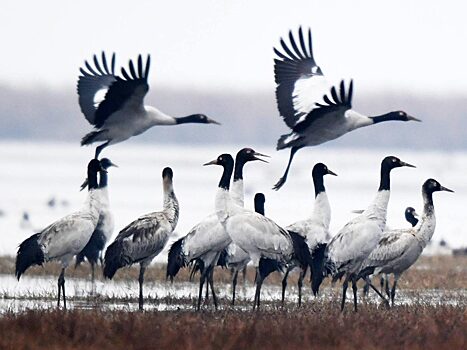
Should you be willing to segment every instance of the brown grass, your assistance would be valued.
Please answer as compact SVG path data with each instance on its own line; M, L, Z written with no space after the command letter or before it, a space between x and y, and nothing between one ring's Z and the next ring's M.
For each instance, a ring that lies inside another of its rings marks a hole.
M194 349L242 349L271 348L304 349L308 348L331 349L437 349L441 348L466 349L467 327L467 300L459 300L458 306L442 305L434 306L417 295L417 291L428 289L458 290L467 288L467 257L442 256L438 257L422 257L400 280L400 288L416 291L412 304L387 309L376 304L362 301L358 314L352 311L351 303L347 304L345 313L339 313L340 292L337 288L333 300L315 299L299 309L291 301L281 310L279 302L267 303L266 309L259 312L250 312L251 300L239 301L248 311L242 311L228 307L228 299L220 302L226 308L215 313L211 306L200 312L182 310L162 312L147 312L109 311L102 300L93 301L95 309L64 311L56 310L42 311L34 310L18 313L8 313L0 316L0 349L129 349L168 348L189 350ZM28 275L58 276L60 267L52 263L42 268L36 267L28 271ZM156 264L147 269L146 280L165 280L165 266ZM138 267L121 269L114 278L118 280L137 279ZM0 274L12 274L14 270L14 258L0 257ZM89 268L86 264L78 269L69 268L69 277L89 278ZM216 282L230 283L230 274L227 270L218 269L215 274ZM146 298L147 305L154 302L181 303L193 304L194 300L153 300ZM185 268L177 277L177 281L189 281L189 271ZM274 273L267 281L271 284L280 284L280 275ZM248 278L251 284L255 272L249 269ZM296 276L290 280L289 284L296 283Z
M273 348L302 349L310 348L331 349L443 349L466 349L466 309L446 306L436 307L421 305L403 306L388 310L380 309L374 305L367 305L357 313L349 311L341 315L333 303L318 302L299 310L281 311L242 312L231 310L216 312L207 311L149 312L142 313L89 311L77 310L69 312L57 311L30 311L19 314L9 314L0 318L0 349L7 349L146 349L150 348L192 349L244 349Z

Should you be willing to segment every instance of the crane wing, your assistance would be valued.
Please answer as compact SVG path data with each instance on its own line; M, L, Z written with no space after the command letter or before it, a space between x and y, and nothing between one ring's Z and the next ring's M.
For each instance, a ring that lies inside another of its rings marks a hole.
M351 103L353 92L353 82L351 79L348 89L346 90L343 79L339 86L339 94L337 91L336 87L332 86L329 92L322 97L322 102L315 102L313 108L304 117L300 118L295 126L293 126L292 130L297 133L301 133L313 126L316 121L322 118L338 114L343 115L346 110L351 109L352 105Z
M130 255L133 264L156 255L164 248L167 243L169 235L172 231L171 226L167 223L167 220L163 214L159 212L155 212L141 217L131 223L121 230L116 239L124 242L126 254Z
M148 80L148 76L150 65L150 56L148 55L145 65L141 55L138 56L136 69L132 60L129 61L128 73L122 66L121 71L122 77L115 75L114 70L115 55L112 56L112 61L110 71L105 60L105 55L103 54L101 67L96 57L94 56L95 69L87 61L85 64L88 71L81 69L82 76L80 76L78 83L78 92L81 109L85 115L87 120L97 128L101 128L112 114L123 108L131 108L135 110L142 110L144 107L144 98L149 89ZM104 99L96 105L95 97L102 89L107 89Z
M297 110L294 101L295 98L294 93L297 81L305 79L310 80L318 76L322 76L321 70L313 58L311 30L309 28L307 38L308 46L305 40L301 26L298 31L299 47L291 31L289 32L290 48L281 37L280 43L283 51L274 48L274 52L278 57L274 59L274 67L275 81L277 85L276 90L276 99L279 111L286 124L292 129L303 114L303 111Z
M79 76L77 85L78 99L81 110L90 124L95 125L99 124L99 122L96 118L96 111L101 101L98 101L99 97L103 98L106 92L112 84L117 80L117 76L115 74L115 53L112 54L110 65L108 64L105 53L103 51L101 57L101 63L95 54L93 57L94 66L87 61L85 61L85 68L80 68L81 75Z
M364 265L366 267L381 267L403 255L408 247L415 237L412 229L404 229L402 230L394 230L386 233L380 240L376 248L371 252Z

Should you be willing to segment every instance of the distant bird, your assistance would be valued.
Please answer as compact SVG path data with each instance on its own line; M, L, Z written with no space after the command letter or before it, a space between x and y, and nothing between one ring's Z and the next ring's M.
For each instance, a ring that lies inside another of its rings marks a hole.
M61 262L62 268L58 281L58 295L57 306L60 306L60 296L63 295L64 308L66 309L65 284L65 271L73 257L81 251L86 245L95 229L98 222L100 209L100 196L96 190L98 190L97 173L104 170L99 161L94 159L89 162L87 171L88 185L88 197L82 209L59 220L53 223L40 232L33 235L21 243L19 247L16 259L16 269L15 273L18 280L21 276L30 266L39 265L52 260L57 260Z
M392 230L386 233L379 241L377 246L371 253L362 265L362 270L359 276L364 278L372 274L394 274L394 282L390 294L392 306L394 306L394 300L397 283L401 275L416 262L423 250L429 242L434 233L436 225L436 221L433 200L433 192L440 191L454 192L443 186L437 181L433 179L427 179L422 187L422 194L424 205L424 209L420 224L414 227L407 229Z
M343 311L345 305L346 293L349 281L351 280L354 297L354 308L357 312L357 285L358 275L364 261L376 247L383 233L386 223L387 210L390 194L390 173L392 169L399 167L415 167L393 156L388 156L381 161L380 183L376 197L370 206L360 215L350 221L335 235L327 246L324 257L325 261L324 267L326 274L331 274L334 282L344 276L341 310ZM370 286L383 299L388 302L371 283Z
M137 263L140 263L139 284L139 310L143 311L143 290L144 274L147 267L156 256L163 250L167 243L177 224L179 215L179 204L174 192L173 185L173 172L171 168L167 167L162 171L163 187L163 210L158 212L153 212L145 215L137 219L121 230L113 243L107 248L104 259L104 277L112 279L118 269Z
M274 48L274 52L278 56L274 61L275 81L277 85L276 92L276 98L279 112L285 123L293 131L280 137L277 144L277 150L291 148L288 164L284 174L273 188L277 190L283 186L286 181L293 157L298 150L304 147L315 146L337 138L353 130L378 123L392 120L403 121L421 121L401 111L397 111L375 116L367 116L352 110L353 81L346 87L342 80L338 88L327 83L320 68L313 59L311 29L308 30L308 35L305 39L301 26L298 31L298 42L290 30L289 35L290 45L287 45L283 39L279 40L284 52Z
M81 145L87 145L100 141L105 142L96 148L96 158L105 147L124 141L129 138L140 134L152 127L158 125L175 125L187 123L219 123L202 114L195 114L184 117L172 117L151 106L144 105L144 98L149 89L148 78L150 63L150 56L148 55L145 65L140 54L136 66L130 59L128 71L122 67L120 76L115 71L115 54L112 54L110 66L103 51L100 63L96 55L93 56L94 67L85 60L85 68L80 68L81 74L78 79L77 90L79 97L79 104L82 112L90 124L94 126L95 130L85 135L81 141Z
M414 228L420 220L417 219L418 215L413 207L407 207L404 212L405 218ZM384 274L386 275L381 274L380 282L381 292L382 295L385 291L388 297L390 298L389 283L389 274ZM369 277L368 276L367 282L364 287L363 291L363 295L366 296L369 291L369 285L368 281ZM389 233L394 230L392 230L386 226L385 231L383 234L384 236ZM364 211L362 210L360 213Z
M187 266L191 262L195 263L192 272L192 276L197 270L201 271L197 309L200 310L203 286L207 278L212 292L216 309L217 307L217 300L214 289L213 282L213 270L223 250L231 243L231 239L220 222L216 213L213 213L192 228L187 235L181 238L172 245L168 255L167 273L167 277L173 280L180 268ZM259 160L264 161L257 156L265 156L249 148L244 148L237 153L235 167L237 175L243 180L243 166L250 161ZM242 192L238 195L239 201L241 199L243 206L243 185L239 186L237 183L237 190Z
M310 252L312 259L312 274L317 273L322 270L322 267L314 267L315 262L323 261L322 257L327 244L331 238L329 231L329 227L331 218L331 209L324 185L324 176L329 175L338 176L333 172L323 163L317 163L313 168L312 175L315 192L315 201L313 211L310 218L296 222L286 227L286 230L295 232L306 239L306 243ZM301 304L301 291L303 280L309 266L305 264L305 269L301 269L298 283L299 295L299 307ZM282 296L284 300L285 294L285 289L287 285L287 278L290 271L296 267L292 265L287 271L282 282L283 291ZM314 294L318 291L312 286ZM321 281L316 276L314 281ZM318 259L313 259L313 257L318 257Z
M30 216L28 211L23 211L22 217L20 223L20 227L23 229L30 229L31 227L31 223Z
M57 201L55 197L51 197L47 202L47 206L51 207L49 208L54 208L56 205L56 201Z
M109 205L108 182L107 169L113 166L117 166L107 158L102 158L101 163L104 170L100 172L99 186L97 191L100 196L101 208L100 210L98 224L89 241L83 249L76 257L76 262L75 267L81 264L86 257L91 266L91 278L92 284L94 284L95 276L95 266L100 258L103 250L107 242L112 236L114 229L114 219L111 211ZM87 181L82 185L87 185Z
M219 188L216 197L216 212L220 221L230 236L233 242L249 254L253 265L257 270L255 299L253 308L260 307L260 297L261 287L264 280L270 272L278 270L284 271L288 263L293 259L308 250L303 240L303 244L300 251L296 251L291 234L279 226L274 222L260 214L244 208L238 205L231 197L229 192L230 186L230 180L233 170L233 158L228 154L222 154L216 159L205 164L207 165L221 165L224 169L222 176L218 186Z

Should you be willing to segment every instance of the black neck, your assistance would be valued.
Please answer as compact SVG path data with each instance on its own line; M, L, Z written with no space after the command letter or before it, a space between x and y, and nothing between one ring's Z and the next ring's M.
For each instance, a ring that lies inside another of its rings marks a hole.
M226 190L229 190L230 186L230 180L232 176L233 168L233 162L228 162L227 164L223 165L224 170L218 186L220 188L222 188Z
M315 175L317 176L313 176L313 180L315 191L315 197L317 197L319 193L324 192L325 192L324 181L324 176L322 175Z
M392 113L383 114L383 115L368 117L372 119L374 124L380 123L381 122L398 120Z
M428 207L432 207L434 206L433 199L433 192L431 191L424 191L423 194L425 207L430 206Z
M103 188L107 187L108 183L108 175L106 171L100 171L99 173L100 177L99 182L99 188Z
M97 176L97 172L93 170L88 170L88 190L97 189L98 187Z
M255 212L256 212L264 216L265 215L265 211L264 202L260 200L255 200L254 206L255 208Z
M196 123L199 122L199 118L198 117L194 115L189 115L191 116L181 117L175 118L176 122L176 124L192 123Z
M413 227L415 227L417 224L419 220L416 218L412 216L413 217L409 217L408 220L412 226Z
M243 168L246 162L237 156L235 161L234 176L234 181L241 180L243 180Z
M391 169L386 167L384 165L381 167L380 184L378 191L382 191L385 190L389 191L390 189L390 173Z

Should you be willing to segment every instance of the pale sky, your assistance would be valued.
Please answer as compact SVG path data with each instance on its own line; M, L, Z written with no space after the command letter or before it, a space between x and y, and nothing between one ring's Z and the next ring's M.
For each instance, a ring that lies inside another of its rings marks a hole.
M215 90L230 89L250 91L257 89L274 89L272 47L278 45L280 36L286 36L289 29L297 30L298 26L311 27L313 35L314 56L324 73L332 78L354 78L356 89L368 92L387 89L421 93L447 94L452 92L461 94L467 91L467 23L465 19L467 7L464 1L418 1L394 0L385 2L375 1L304 1L200 0L192 1L127 1L65 0L19 1L2 1L0 14L1 47L0 66L0 85L62 88L74 90L79 68L83 61L104 50L117 53L117 66L125 64L139 53L150 53L152 57L150 80L153 85Z

